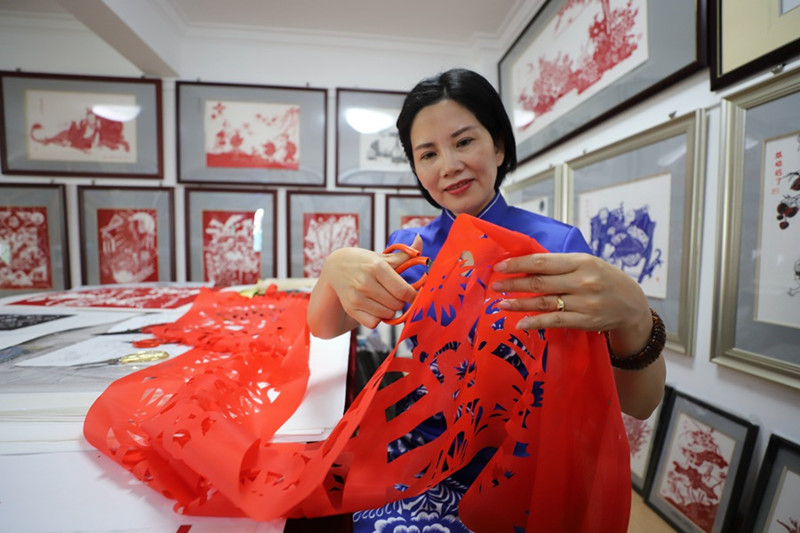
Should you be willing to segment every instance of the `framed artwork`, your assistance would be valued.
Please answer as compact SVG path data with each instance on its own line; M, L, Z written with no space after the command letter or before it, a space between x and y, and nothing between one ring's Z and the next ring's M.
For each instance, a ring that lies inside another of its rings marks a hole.
M78 193L82 272L82 283L88 285L125 284L151 282L173 281L175 277L173 189L168 188L78 186Z
M645 496L645 502L678 531L715 533L731 530L745 481L757 433L758 427L743 419L677 391L673 394L663 442L652 482Z
M272 191L253 189L215 189L186 187L185 192L186 247L188 280L209 283L219 287L254 284L260 279L276 277L277 224L276 193Z
M12 185L0 184L0 297L10 296L26 293L68 289L70 285L69 248L67 238L67 223L64 185Z
M0 123L0 134L3 174L14 175L163 178L161 102L161 81L157 79L100 77L13 72L0 72L0 92L2 96L2 119Z
M323 89L249 85L239 85L177 81L176 85L177 111L178 181L189 183L229 183L325 186L327 90Z
M755 74L781 68L784 63L800 55L800 0L760 0L745 2L724 2L720 0L709 0L708 5L709 48L711 89L717 90L735 83Z
M747 526L743 531L763 533L786 533L800 530L800 445L773 433L770 437L764 458L761 465L754 493L756 500L752 503L756 506L747 515L749 520Z
M564 221L564 212L563 167L559 166L550 168L531 176L502 187L501 191L508 204L520 208L555 219Z
M711 357L714 362L795 388L800 389L800 283L800 251L797 246L800 232L800 149L800 72L794 72L722 99L726 126L724 153L724 176L720 225L722 232L717 255L718 260L714 308L715 314Z
M344 247L357 247L373 249L374 207L374 195L369 193L309 192L287 191L288 263L288 277L309 278L318 277L325 259L334 250Z
M703 111L698 111L663 124L566 163L566 186L568 190L568 221L580 229L594 254L619 267L639 283L647 296L651 307L663 318L667 332L667 348L691 356L693 350L702 224L704 180L702 154L705 121Z
M441 209L433 206L426 199L420 195L411 195L387 194L385 211L386 217L386 232L387 242L390 235L397 230L402 229L424 226L442 213Z
M405 93L399 92L350 89L338 88L336 93L337 137L337 164L336 185L341 186L408 188L416 188L417 184L400 141L396 125L396 121L403 104Z
M640 420L622 412L622 417L629 443L631 456L631 468L632 486L640 495L644 495L652 480L656 462L653 458L658 451L658 443L662 442L665 429L664 424L668 414L666 407L671 406L671 396L674 390L671 386L667 385L661 402L648 419Z
M498 63L500 94L512 120L520 163L524 162L558 143L591 127L622 109L627 108L705 65L705 28L700 19L705 10L705 0L678 0L667 2L652 0L609 1L605 0L547 0L528 25Z

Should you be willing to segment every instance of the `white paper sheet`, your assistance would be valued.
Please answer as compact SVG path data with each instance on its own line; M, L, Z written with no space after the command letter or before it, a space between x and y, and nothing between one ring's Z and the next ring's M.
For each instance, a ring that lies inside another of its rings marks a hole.
M96 336L86 340L54 351L41 356L32 358L17 362L14 366L39 367L55 366L64 367L116 359L142 350L133 346L133 341L151 338L149 334L121 334L108 336ZM187 351L191 348L185 345L171 344L163 344L153 349L167 351L172 358ZM147 364L136 363L135 368L141 368ZM135 365L130 365L133 370Z

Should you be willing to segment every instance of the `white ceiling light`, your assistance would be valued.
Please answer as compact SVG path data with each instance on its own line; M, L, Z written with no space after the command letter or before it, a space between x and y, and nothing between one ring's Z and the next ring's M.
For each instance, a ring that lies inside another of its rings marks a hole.
M362 134L375 133L386 129L393 126L395 122L395 117L385 112L370 109L358 108L349 108L345 113L345 119L350 126Z
M141 107L137 105L94 105L92 108L92 112L96 115L109 120L120 122L127 122L135 119L139 114L141 110Z

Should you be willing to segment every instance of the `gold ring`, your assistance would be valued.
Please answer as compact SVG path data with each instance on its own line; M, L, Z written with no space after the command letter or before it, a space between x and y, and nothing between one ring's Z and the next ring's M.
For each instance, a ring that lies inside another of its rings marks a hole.
M557 296L557 312L561 312L565 310L565 304L561 296Z

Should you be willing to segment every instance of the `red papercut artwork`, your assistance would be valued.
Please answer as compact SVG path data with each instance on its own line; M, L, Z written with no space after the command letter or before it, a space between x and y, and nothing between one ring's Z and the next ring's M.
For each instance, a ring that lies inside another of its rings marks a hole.
M96 114L87 108L84 117L73 120L62 130L49 136L43 131L45 127L40 123L34 123L31 127L30 136L33 141L46 146L55 144L62 147L66 147L88 153L94 149L103 148L114 151L130 152L130 145L125 138L123 129L125 125L121 122L104 118Z
M359 242L359 215L355 213L305 213L303 219L303 277L315 278L320 275L323 263L330 253L339 248L358 246Z
M470 462L481 449L497 449L459 504L459 516L472 531L552 531L591 532L626 532L630 507L629 451L604 337L576 330L523 331L514 328L521 315L496 306L503 296L491 290L492 282L508 275L492 271L495 262L516 255L545 251L531 238L462 214L457 220L408 313L399 342L412 345L412 357L388 356L325 441L307 443L272 442L272 436L300 403L308 376L307 299L273 291L250 299L233 292L204 290L190 310L174 324L152 327L153 343L178 341L195 347L182 355L124 377L110 385L90 408L83 429L89 442L162 495L176 501L176 511L189 515L244 516L263 521L280 517L323 516L373 508L426 491ZM394 442L433 416L443 423L440 436L401 451ZM386 417L399 404L404 406L398 417Z
M0 207L0 289L53 289L47 213L47 207Z
M684 515L703 531L710 533L712 531L726 480L735 443L730 437L682 413L676 428L676 435L670 455L668 470L659 491L660 496Z
M437 215L402 215L400 222L400 228L403 229L411 228L420 227L424 226L436 218L437 218Z
M652 437L653 427L647 420L640 420L631 416L623 414L623 419L625 426L632 457L637 457L646 452L649 442Z
M259 279L261 259L261 247L260 236L256 236L254 223L256 211L233 212L229 211L202 211L204 280L212 282L217 286L227 286L256 283Z
M97 209L98 244L98 258L101 284L150 282L159 280L157 229L157 210L153 209Z
M117 287L102 287L86 289L51 292L30 296L24 299L15 301L8 305L56 307L91 308L148 309L174 309L193 302L200 291L200 287L170 286L138 286L128 287L121 286Z
M776 519L776 523L785 528L788 533L800 533L800 521L793 518L789 518L787 523Z
M549 56L544 53L527 58L518 69L522 79L517 88L516 103L526 120L522 122L515 121L518 129L524 131L552 111L557 104L569 94L581 95L600 82L604 75L630 58L639 47L645 44L637 15L642 7L634 7L634 3L641 4L640 0L630 0L621 7L611 7L611 0L568 0L560 10L545 38L556 40L558 53Z
M286 169L299 170L300 106L294 105L262 103L216 101L206 101L204 122L206 143L206 166L212 167Z

